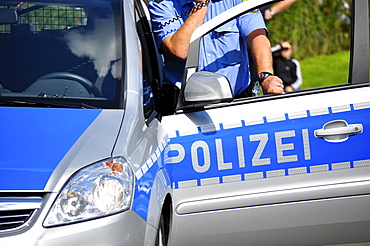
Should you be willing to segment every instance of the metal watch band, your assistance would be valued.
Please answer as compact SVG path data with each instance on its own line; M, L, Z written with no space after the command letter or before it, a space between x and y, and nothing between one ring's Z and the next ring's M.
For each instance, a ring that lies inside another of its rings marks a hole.
M208 0L201 2L196 2L195 8L196 7L198 9L204 7L208 7L210 1Z

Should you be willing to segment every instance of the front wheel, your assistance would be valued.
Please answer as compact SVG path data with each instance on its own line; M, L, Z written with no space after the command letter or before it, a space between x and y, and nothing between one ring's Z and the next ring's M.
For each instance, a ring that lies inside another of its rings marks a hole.
M161 214L158 228L156 240L155 245L158 246L167 246L168 238L168 234L166 228L164 219L163 214Z

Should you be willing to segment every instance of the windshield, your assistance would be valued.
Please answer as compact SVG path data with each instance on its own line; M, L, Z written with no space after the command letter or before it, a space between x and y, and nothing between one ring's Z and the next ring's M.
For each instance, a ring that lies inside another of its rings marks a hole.
M70 105L89 105L100 108L118 108L121 97L122 59L119 19L120 13L119 1L72 0L50 1L42 1L15 1L0 1L0 98L2 102L14 100L18 101Z

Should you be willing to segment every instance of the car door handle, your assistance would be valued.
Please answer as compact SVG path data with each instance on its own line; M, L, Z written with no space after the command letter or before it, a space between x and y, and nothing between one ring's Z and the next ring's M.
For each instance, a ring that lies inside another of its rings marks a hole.
M362 125L360 124L356 124L352 125L349 125L345 127L340 127L332 129L326 129L316 130L315 133L316 137L323 137L337 135L341 135L346 134L350 135L357 134L362 132Z
M349 136L361 133L363 132L363 125L361 124L353 124L349 125L346 121L342 120L335 120L337 121L332 121L325 124L322 129L317 130L316 129L314 133L316 138L324 138L326 141L331 142L342 142L347 140Z

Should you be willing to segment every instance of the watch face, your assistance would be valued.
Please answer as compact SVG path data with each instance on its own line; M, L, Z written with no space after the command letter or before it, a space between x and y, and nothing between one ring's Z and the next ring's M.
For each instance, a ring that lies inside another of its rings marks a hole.
M272 76L273 74L269 72L261 72L259 75L259 80L262 81L268 77L268 76Z

